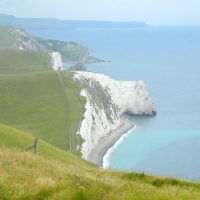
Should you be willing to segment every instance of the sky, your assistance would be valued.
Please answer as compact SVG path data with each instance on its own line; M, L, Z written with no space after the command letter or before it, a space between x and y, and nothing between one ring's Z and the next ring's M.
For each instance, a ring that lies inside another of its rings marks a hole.
M187 25L200 24L200 0L0 0L0 14L7 14L14 15L17 17L42 18L55 18L63 20L91 20L114 21L142 21L150 25Z

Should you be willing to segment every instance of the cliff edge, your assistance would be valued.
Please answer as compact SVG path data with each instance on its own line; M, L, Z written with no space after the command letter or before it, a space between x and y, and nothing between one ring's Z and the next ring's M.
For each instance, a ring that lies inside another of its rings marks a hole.
M102 74L98 74L90 72L75 72L73 79L83 87L81 95L85 97L87 101L85 105L86 110L84 114L84 119L82 122L77 134L80 134L85 141L82 146L82 157L87 159L88 155L93 148L98 142L101 138L105 137L108 133L120 126L120 116L124 113L128 113L134 115L156 115L155 105L150 96L145 85L142 81L116 81Z
M55 70L63 70L61 58L61 54L58 52L52 52L48 54L51 56L51 67Z

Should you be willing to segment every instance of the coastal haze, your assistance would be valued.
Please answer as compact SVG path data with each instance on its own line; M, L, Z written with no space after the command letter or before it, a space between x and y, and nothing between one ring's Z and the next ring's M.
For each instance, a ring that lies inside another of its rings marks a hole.
M150 25L154 25L157 24L161 25L188 24L199 24L200 14L199 10L200 2L196 0L186 0L182 1L164 0L160 1L154 0L126 0L122 1L118 0L94 0L73 0L75 1L67 0L53 0L50 2L47 0L40 1L22 0L1 0L0 13L4 14L15 15L16 17L29 18L53 18L63 20L81 20L104 21L141 21L145 22Z

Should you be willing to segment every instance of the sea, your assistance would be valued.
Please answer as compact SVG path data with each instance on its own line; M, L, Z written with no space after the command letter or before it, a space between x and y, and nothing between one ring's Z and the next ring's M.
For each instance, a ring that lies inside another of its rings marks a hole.
M131 172L136 172L157 175L167 176L184 179L200 181L200 26L153 26L148 28L138 29L77 29L64 31L57 30L51 31L37 30L27 31L30 35L40 37L78 43L88 47L92 56L100 59L112 61L110 62L87 64L86 66L88 70L93 72L102 73L116 80L143 80L156 106L157 114L155 117L141 116L133 116L128 119L135 124L135 128L123 136L108 152L104 158L104 168ZM72 65L64 64L63 67L67 69Z

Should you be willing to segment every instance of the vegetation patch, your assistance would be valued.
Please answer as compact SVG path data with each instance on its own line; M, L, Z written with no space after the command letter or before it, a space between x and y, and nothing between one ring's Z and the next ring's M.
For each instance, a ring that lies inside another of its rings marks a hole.
M30 133L39 139L41 139L57 147L80 155L80 148L83 141L80 136L75 135L83 118L85 99L79 95L81 90L81 87L71 79L72 73L63 71L59 72L51 71L49 72L38 73L26 75L17 75L13 76L5 75L0 75L0 123L15 127L26 132Z
M37 156L30 152L26 152L16 149L0 147L0 199L49 199L53 200L66 199L82 199L87 200L91 199L100 200L120 199L129 200L141 200L145 199L150 200L166 200L170 199L175 200L200 199L200 192L199 183L189 182L173 179L183 184L172 185L168 184L164 185L161 187L153 186L151 181L149 184L145 179L162 179L162 177L148 177L148 175L140 175L136 174L136 180L133 180L133 173L131 173L132 177L130 181L130 174L121 172L105 171L78 157L69 153L57 149L41 141L45 148L41 149L40 155ZM18 131L18 130L7 127L9 131ZM52 153L53 157L49 157ZM183 185L187 183L188 186ZM46 149L47 153L44 151Z
M80 96L81 89L82 89L80 85L78 85L72 78L74 73L70 72L66 72L62 71L63 72L57 72L58 77L60 86L63 92L63 96L67 103L67 115L68 121L67 121L69 129L68 135L70 144L69 143L69 147L70 151L76 154L80 155L81 146L84 141L81 136L82 135L77 134L80 128L83 119L83 115L85 111L84 104L85 106L86 101L84 97Z
M122 176L123 179L134 181L138 181L142 182L146 184L149 184L156 187L174 186L187 187L185 188L190 187L200 189L200 184L198 183L191 183L186 181L180 180L173 178L161 177L157 177L149 175L147 175L143 173L127 173Z
M31 134L12 127L4 125L5 124L0 124L0 148L4 148L6 147L13 150L13 151L17 149L24 152L25 148L26 148L33 145L35 137ZM58 160L56 161L61 161L68 164L75 164L76 162L84 166L88 162L68 152L62 150L53 146L46 142L42 140L39 140L39 155L42 155L47 157L48 158L52 158ZM33 157L34 149L31 149L26 152L30 152ZM49 180L50 179L42 179L38 182L45 182ZM29 167L33 166L33 162L29 162ZM1 157L1 153L0 151L0 155Z
M47 52L31 51L11 50L0 50L0 74L27 74L46 71L52 70L51 65L51 58L50 56Z
M87 55L88 49L85 47L78 44L74 42L67 42L54 40L48 39L39 38L35 38L37 42L43 45L49 51L55 51L60 53L62 58L62 62L77 62L81 61L82 58L86 55Z
M46 50L44 46L36 42L35 39L31 38L23 29L15 27L6 26L0 25L0 49L18 49L29 50L38 50L38 51L42 50Z

